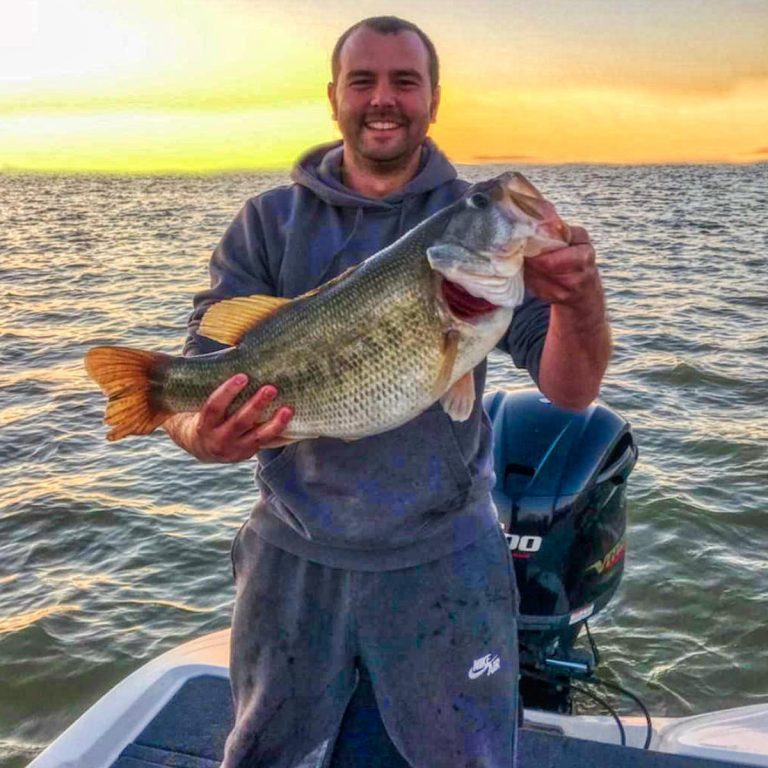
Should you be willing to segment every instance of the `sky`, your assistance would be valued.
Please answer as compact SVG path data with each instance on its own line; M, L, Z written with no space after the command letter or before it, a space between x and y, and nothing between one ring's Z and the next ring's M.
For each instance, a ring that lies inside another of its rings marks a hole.
M463 163L506 161L545 163L576 162L637 163L682 162L748 162L768 160L768 0L478 0L458 4L434 0L325 0L321 2L289 0L0 0L0 170L131 172L200 172L289 167L306 148L339 137L325 96L331 50L339 34L362 17L392 13L418 23L435 42L441 61L442 102L431 136L453 161Z

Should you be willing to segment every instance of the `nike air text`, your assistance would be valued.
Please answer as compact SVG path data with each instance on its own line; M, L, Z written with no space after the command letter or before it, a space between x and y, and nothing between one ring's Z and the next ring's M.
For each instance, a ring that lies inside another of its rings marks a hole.
M476 679L485 674L489 676L495 673L501 667L501 658L496 654L488 654L480 658L474 660L473 664L468 673L469 679Z

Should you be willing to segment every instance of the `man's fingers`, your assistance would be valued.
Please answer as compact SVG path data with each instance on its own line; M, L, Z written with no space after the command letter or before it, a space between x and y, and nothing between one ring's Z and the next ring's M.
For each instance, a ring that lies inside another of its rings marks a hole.
M587 230L580 226L569 226L570 236L570 240L569 245L579 245L591 243Z
M263 412L275 398L277 394L277 389L271 385L265 385L260 388L255 395L246 402L231 418L231 427L234 434L239 436L252 430L256 424L257 425L264 421Z
M571 240L569 245L525 260L524 266L526 286L537 297L550 303L573 304L583 301L600 290L600 281L596 263L595 251L587 232L583 227L575 226L571 228Z
M558 277L536 278L529 281L529 289L536 295L546 301L553 303L564 303L578 296L581 292L584 282L580 276L571 274L572 275L562 275Z
M199 426L199 431L209 431L221 425L227 419L227 411L232 402L248 383L248 377L244 374L238 374L221 384L209 397L200 411Z
M562 274L585 269L591 267L595 264L595 255L593 247L588 244L571 245L564 248L542 254L525 260L525 268L536 273L548 275Z
M293 409L286 406L279 408L273 417L267 422L261 425L253 431L253 436L260 446L271 442L281 435L287 426L293 416Z
M264 385L233 413L229 412L232 404L248 384L248 376L241 373L227 380L211 394L199 412L195 429L196 435L197 455L209 460L224 462L242 461L250 458L263 447L276 447L293 441L280 438L293 415L293 408L281 406L269 420L265 422L265 415L279 392L274 385Z

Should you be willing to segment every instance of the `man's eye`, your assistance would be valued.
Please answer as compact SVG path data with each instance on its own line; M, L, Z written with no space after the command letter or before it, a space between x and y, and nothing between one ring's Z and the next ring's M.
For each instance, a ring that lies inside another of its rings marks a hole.
M367 79L355 79L348 82L351 87L366 87L371 84L371 80Z
M418 86L418 82L414 80L410 79L404 79L397 82L398 86L402 88L412 88Z

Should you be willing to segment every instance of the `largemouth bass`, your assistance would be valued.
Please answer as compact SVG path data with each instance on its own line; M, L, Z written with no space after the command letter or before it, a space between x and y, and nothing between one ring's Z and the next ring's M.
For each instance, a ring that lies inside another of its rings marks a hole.
M462 198L424 221L388 247L315 290L293 300L264 296L241 297L221 301L207 310L198 331L231 347L220 352L186 358L121 347L95 347L86 354L86 369L108 397L105 422L112 427L108 440L151 433L175 412L196 412L219 385L237 373L247 373L250 382L231 406L235 410L265 384L274 385L279 393L265 413L266 420L282 405L292 406L294 415L282 437L292 441L323 436L352 440L399 427L439 400L450 417L459 421L469 418L476 396L472 372L503 336L524 293L522 259L568 244L569 230L549 202L519 173L508 173L471 187Z

